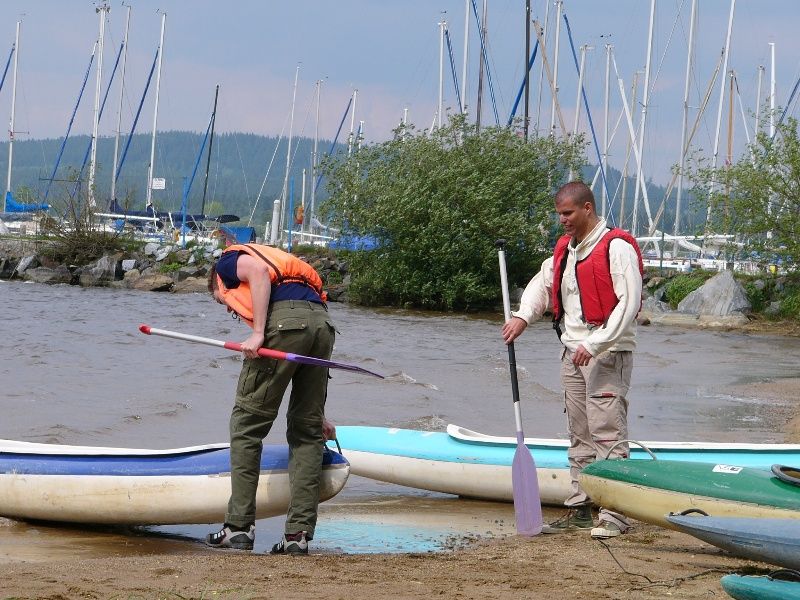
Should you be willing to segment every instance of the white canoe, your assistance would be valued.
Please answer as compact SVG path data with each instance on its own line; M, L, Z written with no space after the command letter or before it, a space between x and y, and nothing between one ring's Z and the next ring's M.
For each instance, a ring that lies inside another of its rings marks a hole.
M391 483L467 497L503 501L513 501L511 466L517 443L516 438L489 436L450 423L446 432L436 432L393 428L358 426L337 426L337 436L343 452L350 463L353 474ZM672 442L643 442L660 458L701 462L716 462L768 469L773 464L800 464L800 444L747 444ZM542 504L560 505L572 493L567 454L569 441L562 439L527 438L525 442L535 460ZM631 446L631 458L650 459L649 454L637 446Z
M23 520L43 520L81 523L142 525L161 524L214 523L223 521L230 493L230 456L228 443L162 450L90 447L40 444L0 439L0 516ZM288 445L265 445L262 453L261 470L257 494L257 517L261 518L285 514L289 502ZM349 464L340 454L329 450L324 453L321 487L321 501L333 497L345 486L349 473Z

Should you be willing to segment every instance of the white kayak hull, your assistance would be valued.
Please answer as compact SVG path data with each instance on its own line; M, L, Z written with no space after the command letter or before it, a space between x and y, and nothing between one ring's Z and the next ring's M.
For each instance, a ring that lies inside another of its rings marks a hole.
M22 520L41 520L93 524L149 525L223 522L231 490L228 446L224 444L162 451L94 448L40 444L6 443L0 439L0 516ZM262 518L285 514L289 504L288 447L279 445L265 445L256 499L256 516ZM322 470L320 494L322 501L334 497L344 486L349 476L349 463L336 452L326 452Z
M511 467L517 443L515 438L490 436L450 424L445 432L437 432L365 426L337 426L337 436L343 452L349 461L353 474L390 483L466 497L500 501L513 501ZM735 444L679 442L643 442L661 458L678 458L691 461L716 461L767 469L774 463L800 464L800 444ZM525 438L525 442L535 462L542 504L561 505L572 492L567 453L570 441L562 439ZM650 455L641 448L631 445L631 458L650 459Z

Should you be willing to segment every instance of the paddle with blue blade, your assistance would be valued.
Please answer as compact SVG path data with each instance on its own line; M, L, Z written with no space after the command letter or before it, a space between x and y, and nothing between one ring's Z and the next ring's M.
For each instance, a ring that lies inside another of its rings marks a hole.
M512 463L512 487L517 531L519 535L533 536L541 533L543 525L539 487L536 467L532 454L525 444L522 423L514 343L507 343L516 427L517 446ZM511 318L505 255L505 240L498 240L495 244L498 250L505 322L508 322Z
M384 379L384 376L356 365L337 362L329 360L271 349L261 347L257 353L263 357L329 368L338 369L361 373ZM217 340L173 331L154 328L142 323L138 330L147 335L154 335L219 347L238 352L241 351L241 345L237 342Z

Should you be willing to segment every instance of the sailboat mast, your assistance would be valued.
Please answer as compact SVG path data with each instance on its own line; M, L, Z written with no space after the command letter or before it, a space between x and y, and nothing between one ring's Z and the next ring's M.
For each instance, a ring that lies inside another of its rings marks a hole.
M313 149L312 154L311 177L311 188L310 209L306 221L309 225L303 227L311 233L313 233L313 224L312 219L314 214L315 206L317 183L318 142L319 136L319 117L321 89L322 80L318 80L316 86L315 129Z
M651 4L649 26L646 61L642 100L641 118L639 130L639 138L638 145L640 153L640 157L637 167L637 182L634 191L634 195L631 228L631 233L635 236L638 231L638 209L640 193L645 183L643 175L643 165L641 160L644 150L644 143L647 113L649 102L650 74L652 58L652 50L654 30L655 10L656 0L651 0Z
M293 126L297 88L300 66L298 65L296 70L293 88L293 97L290 114L290 122L288 138L286 164L284 183L282 195L281 212L279 219L278 238L280 238L284 223L285 215L284 215L286 203L289 201L289 175L291 163L291 152L293 137ZM277 238L274 242L278 242Z
M483 0L482 11L482 20L480 24L479 38L481 43L479 54L479 67L477 93L476 116L476 128L480 132L481 122L481 118L483 98L483 88L485 65L485 48L487 32L488 6L488 0Z
M124 87L127 57L128 40L131 6L127 6L125 29L123 44L123 53L119 100L117 114L117 123L115 137L112 178L111 187L111 200L116 200L117 169L118 163L119 143L120 139L122 111L124 96Z
M465 116L468 112L468 104L467 100L468 96L468 66L469 48L470 16L471 0L465 0L464 42L462 69L462 111Z
M440 29L439 52L439 71L438 94L437 123L437 128L441 128L442 123L443 101L443 87L444 47L445 31L447 24L443 18L438 24Z
M12 99L9 132L9 144L8 163L6 199L11 195L11 179L14 135L15 123L15 111L17 83L17 74L19 50L19 39L21 24L20 20L16 24L16 28L14 50L14 64L12 86ZM6 207L4 199L4 212Z
M350 156L352 152L354 140L355 114L356 109L357 93L358 89L354 89L352 99L351 116L349 136L348 143L348 156Z
M765 71L765 67L759 64L758 69L756 99L756 103L754 121L754 140L757 140L760 128L760 120L762 112L762 104L761 99L763 76Z
M686 153L686 139L688 123L688 114L689 108L688 104L691 81L691 70L693 62L694 48L694 36L695 32L697 0L692 0L686 69L685 73L682 126L679 163L674 227L673 232L675 236L679 236L680 226L684 169ZM674 244L673 253L673 257L677 255L678 243L677 238Z
M155 97L155 102L151 143L150 160L148 170L146 205L148 207L152 205L152 189L154 168L155 150L159 98L163 56L163 47L165 27L166 13L162 13L162 18L160 34L159 53L156 82Z
M608 170L609 132L609 109L610 85L611 45L605 44L606 54L605 79L604 104L604 133L602 161L603 172L607 174ZM607 209L608 203L607 186L602 185L602 203L601 214L603 218L607 218Z
M720 92L718 106L711 171L714 171L717 166L721 125L722 113L726 88L725 83L723 78L720 85ZM731 0L729 18L724 49L724 53L722 73L727 75L730 52L730 43L735 7L735 0ZM713 193L716 187L716 178L713 177L709 189L709 196ZM709 202L707 209L706 225L708 226L711 216L711 203Z
M88 185L88 200L90 206L96 206L95 195L96 157L99 122L100 103L102 92L102 73L103 59L104 37L106 14L110 9L108 4L104 3L96 9L99 16L98 57L96 72L96 85L93 116L93 124Z
M211 125L209 145L204 182L203 193L200 214L205 215L205 206L207 193L210 165L212 154L214 136L215 122L218 100L219 86L218 84L215 89L215 96L211 119Z
M553 77L553 91L551 101L551 114L550 127L549 131L551 136L555 134L555 122L559 88L558 87L559 55L560 35L561 21L563 8L563 4L562 0L557 0L557 11L555 37Z
M770 109L769 120L769 131L771 139L775 134L775 122L776 88L776 71L775 48L775 42L768 43L770 47L771 61L770 94L770 101L769 105Z
M525 17L525 59L523 64L525 65L524 92L525 96L524 103L524 139L528 141L529 125L530 78L530 68L527 68L530 55L530 35L531 9L530 0L526 0Z

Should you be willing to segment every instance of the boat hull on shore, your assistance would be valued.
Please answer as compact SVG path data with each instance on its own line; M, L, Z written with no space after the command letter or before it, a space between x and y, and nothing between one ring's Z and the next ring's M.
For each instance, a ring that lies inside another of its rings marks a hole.
M731 597L737 600L800 600L800 582L775 579L763 576L746 576L732 574L721 577L721 584L726 593Z
M584 468L580 475L581 486L597 504L639 520L669 528L678 528L667 519L667 515L691 509L698 509L715 517L745 517L787 519L800 519L800 487L780 480L769 471L723 464L660 460L644 461L623 459L598 461Z
M141 525L203 523L223 522L230 493L230 453L227 443L165 450L149 450L52 445L0 440L0 516L22 520L42 520L79 523ZM262 453L261 468L256 501L257 519L286 513L289 502L288 445L265 445ZM321 488L321 501L333 497L345 486L349 473L349 463L335 451L324 452Z
M736 517L722 517L687 515L667 515L666 520L676 528L699 539L729 552L734 555L791 569L800 570L800 519L779 519Z
M445 432L437 432L392 428L357 426L337 426L338 440L354 474L378 480L416 488L474 498L501 501L513 501L511 467L517 444L516 438L485 435L451 424ZM660 457L699 461L725 461L768 470L773 463L800 463L800 444L730 444L675 442L643 442ZM560 505L572 493L567 452L569 441L560 439L526 438L525 442L535 460L542 504ZM637 459L650 458L646 451L636 446L631 446L631 457Z

